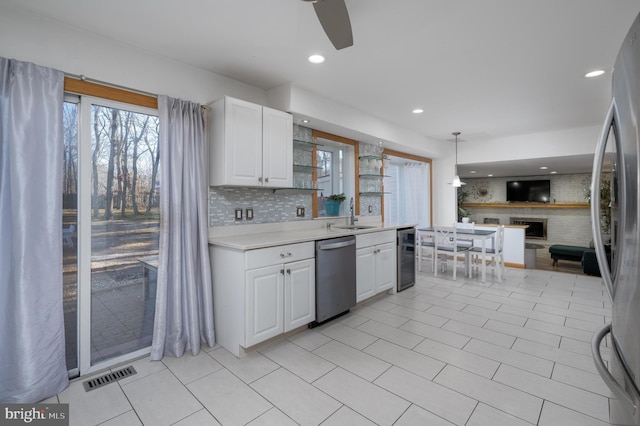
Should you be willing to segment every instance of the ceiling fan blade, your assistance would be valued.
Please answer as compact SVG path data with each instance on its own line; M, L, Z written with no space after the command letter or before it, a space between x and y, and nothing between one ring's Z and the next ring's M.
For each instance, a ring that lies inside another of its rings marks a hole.
M353 45L353 39L351 25L348 12L346 7L345 0L322 0L314 3L314 9L323 28L329 39L337 50L339 50Z

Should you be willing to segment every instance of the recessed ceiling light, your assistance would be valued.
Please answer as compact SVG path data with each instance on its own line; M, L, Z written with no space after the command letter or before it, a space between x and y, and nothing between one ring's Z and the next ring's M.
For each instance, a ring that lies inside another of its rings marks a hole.
M416 114L420 114L424 112L424 110L420 108L417 108L412 110L412 113Z
M325 60L325 59L322 55L316 54L309 56L308 61L314 64L319 64L324 62Z
M308 123L311 121L307 119L303 119L302 122L303 123Z
M540 168L540 170L546 170L549 168L546 166L542 166L538 168Z
M585 77L588 78L592 78L600 76L606 73L605 72L604 70L595 70L585 74Z
M477 172L475 170L471 170L470 173L470 174L474 174Z
M556 174L559 172L555 171L551 171L550 174Z
M489 174L486 176L490 177L493 177L493 174Z

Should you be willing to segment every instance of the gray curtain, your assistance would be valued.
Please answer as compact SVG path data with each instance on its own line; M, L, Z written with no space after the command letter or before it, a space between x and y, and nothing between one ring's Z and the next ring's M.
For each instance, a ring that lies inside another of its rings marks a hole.
M208 254L207 158L204 131L204 113L200 105L160 95L158 99L161 162L160 171L160 210L161 218L156 303L151 360L161 360L164 354L179 357L188 349L195 355L199 353L201 342L213 347L215 342L210 264Z
M58 393L68 386L68 377L65 359L62 270L62 214L63 98L64 76L62 72L31 64L0 57L0 401L7 403L34 403Z

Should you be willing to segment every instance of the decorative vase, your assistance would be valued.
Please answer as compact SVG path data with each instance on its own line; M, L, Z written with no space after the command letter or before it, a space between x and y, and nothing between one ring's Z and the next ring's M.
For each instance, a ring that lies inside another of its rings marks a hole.
M342 201L328 200L324 200L324 203L327 216L338 216L339 214L340 208Z
M468 223L470 222L470 218L468 217L463 217L462 219L462 223Z

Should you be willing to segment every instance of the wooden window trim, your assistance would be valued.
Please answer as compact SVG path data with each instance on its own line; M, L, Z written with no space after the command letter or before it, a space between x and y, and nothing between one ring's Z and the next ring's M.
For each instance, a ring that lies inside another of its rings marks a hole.
M110 100L156 109L158 108L157 98L152 96L146 95L108 86L68 77L64 78L64 91L81 95L87 95Z

